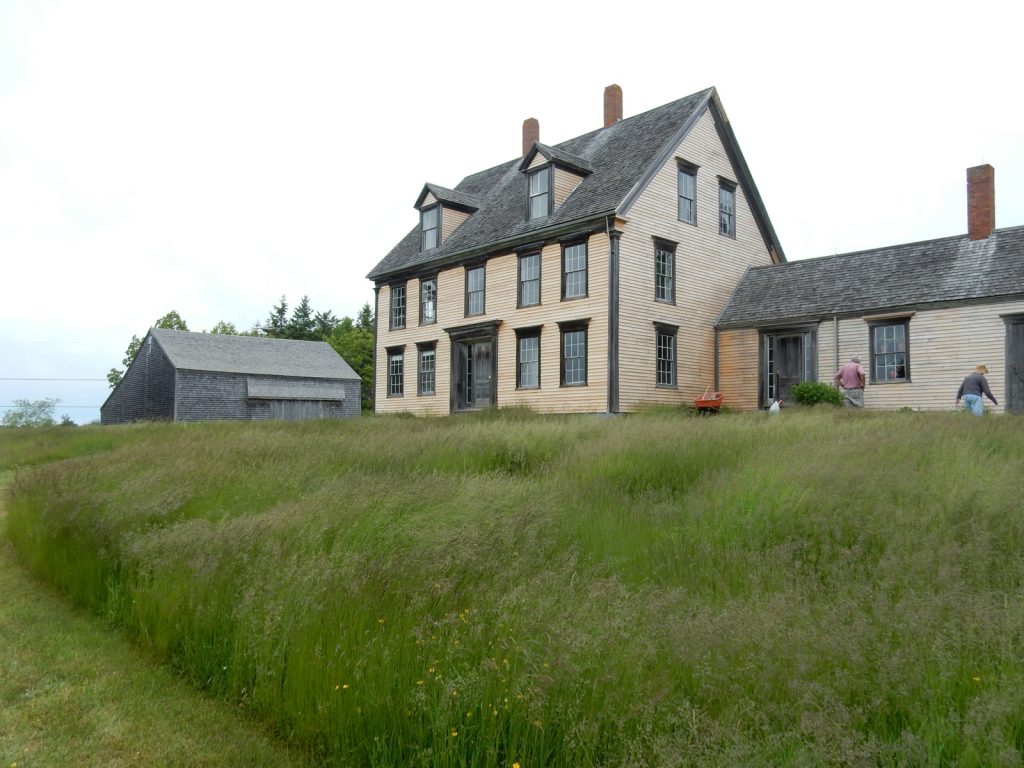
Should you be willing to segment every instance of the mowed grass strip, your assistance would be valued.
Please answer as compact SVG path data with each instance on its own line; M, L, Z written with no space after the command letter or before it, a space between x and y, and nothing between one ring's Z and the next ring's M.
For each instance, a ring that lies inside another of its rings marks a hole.
M204 697L166 669L140 657L122 635L107 628L98 618L71 607L64 596L30 576L23 568L5 535L0 534L0 691L0 765L23 768L69 766L301 766L311 764L300 753L276 741L226 703ZM0 490L12 479L12 471L0 471ZM5 532L7 519L0 501L0 532Z
M12 537L26 562L204 689L236 703L325 764L455 766L953 765L1016 765L1024 753L1024 420L947 414L863 413L815 409L770 416L740 413L699 420L665 412L610 419L501 412L442 419L376 418L341 423L157 425L100 431L115 447L19 474L10 491Z

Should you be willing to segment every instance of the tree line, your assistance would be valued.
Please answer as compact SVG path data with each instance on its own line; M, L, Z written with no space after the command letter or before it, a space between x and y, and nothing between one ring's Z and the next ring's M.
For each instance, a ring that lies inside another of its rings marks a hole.
M354 318L346 316L339 318L330 311L315 311L306 295L290 312L286 296L282 295L279 302L272 307L265 321L256 323L250 330L239 330L234 323L222 320L204 332L211 333L327 342L338 352L361 378L361 401L363 411L371 409L374 376L373 341L374 315L369 303L365 304ZM142 344L142 339L134 334L126 349L121 368L111 368L106 377L112 390L119 384ZM187 323L177 311L172 310L155 321L152 327L174 330L189 331Z

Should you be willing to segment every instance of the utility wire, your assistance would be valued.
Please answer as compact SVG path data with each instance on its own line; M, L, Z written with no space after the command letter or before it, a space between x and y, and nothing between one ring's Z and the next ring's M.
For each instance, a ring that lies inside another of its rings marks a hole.
M97 381L109 381L105 378L30 378L8 377L0 377L0 381Z
M90 409L97 409L101 407L97 405L67 405L59 404L52 407L56 410L71 408ZM23 406L9 405L0 405L0 408L11 409L24 407Z

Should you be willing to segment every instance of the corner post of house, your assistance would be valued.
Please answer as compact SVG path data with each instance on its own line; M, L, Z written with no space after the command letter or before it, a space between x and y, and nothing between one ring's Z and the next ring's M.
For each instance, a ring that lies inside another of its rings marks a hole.
M373 364L371 368L374 377L371 383L371 408L372 412L376 413L377 370L378 360L378 326L380 321L379 304L379 292L380 288L379 284L375 284L374 289L374 311L373 334ZM385 382L387 372L385 366Z
M719 377L719 328L715 326L713 334L713 388L716 392L720 392Z
M609 239L609 278L608 301L608 373L607 394L608 398L607 409L609 413L619 413L619 310L620 244L622 233L621 229L607 225L607 232Z

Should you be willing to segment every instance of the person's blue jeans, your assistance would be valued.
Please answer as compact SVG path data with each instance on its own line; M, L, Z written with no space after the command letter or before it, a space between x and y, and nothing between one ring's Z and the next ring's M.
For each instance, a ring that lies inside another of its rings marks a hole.
M982 397L978 395L968 394L964 395L965 407L971 414L978 416L982 416L984 412Z

